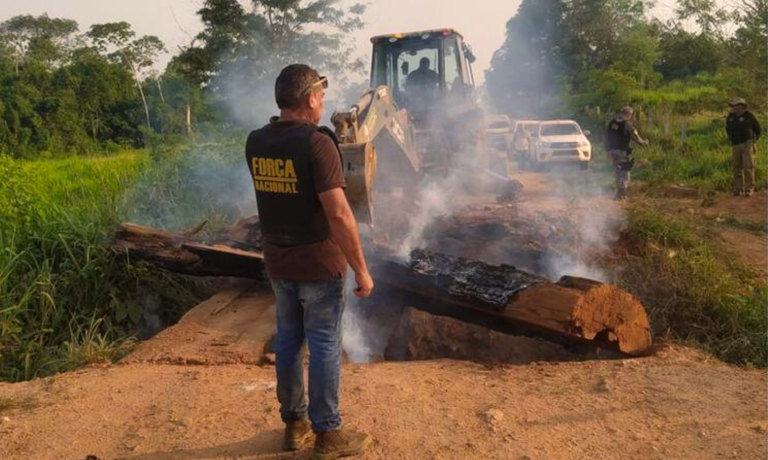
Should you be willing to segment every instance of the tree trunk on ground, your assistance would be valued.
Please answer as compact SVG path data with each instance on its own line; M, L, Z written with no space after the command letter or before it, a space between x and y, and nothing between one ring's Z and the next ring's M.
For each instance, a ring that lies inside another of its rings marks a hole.
M414 307L472 322L481 322L488 327L504 332L549 338L558 341L590 343L632 355L641 354L651 346L651 337L648 319L642 304L632 295L615 287L595 281L564 276L557 284L509 266L492 266L478 261L415 250L408 262L379 255L372 258L374 278L397 289L409 292L416 297Z
M478 261L419 250L413 251L408 261L396 258L385 248L375 247L369 256L374 279L387 286L393 294L403 294L410 306L506 333L544 338L557 342L589 344L633 355L641 354L652 345L648 319L644 308L634 296L613 286L580 278L564 277L556 283L507 265L494 266ZM259 249L250 245L261 238L255 236L257 222L251 222L245 229L240 224L232 227L227 244L205 245L193 241L187 236L131 224L122 224L117 231L115 246L132 256L147 260L168 270L195 275L258 277L262 271L262 256L260 252L245 251L234 247Z
M583 358L582 354L569 351L560 345L551 342L533 338L510 335L445 316L434 315L414 308L406 308L400 317L399 323L389 338L383 357L389 361L440 359L450 359L469 360L485 364L500 363L525 364L536 361L566 361Z

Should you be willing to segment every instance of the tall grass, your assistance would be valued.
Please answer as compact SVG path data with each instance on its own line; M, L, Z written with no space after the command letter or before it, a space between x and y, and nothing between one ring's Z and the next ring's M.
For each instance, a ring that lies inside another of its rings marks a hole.
M147 152L130 152L112 157L80 158L23 162L0 157L0 173L4 180L0 186L0 379L15 381L69 369L93 360L114 359L129 349L131 335L149 335L157 325L172 320L199 300L206 292L204 284L157 270L142 263L130 260L109 247L115 226L131 212L132 204L128 196L142 196L133 190L156 165Z

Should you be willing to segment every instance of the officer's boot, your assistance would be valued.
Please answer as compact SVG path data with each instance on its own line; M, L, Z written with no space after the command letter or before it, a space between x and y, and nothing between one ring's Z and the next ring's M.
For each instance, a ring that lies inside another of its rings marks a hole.
M284 437L283 449L286 451L295 451L300 449L313 434L309 421L304 419L305 420L299 420L286 422Z
M368 448L372 441L371 437L367 434L347 429L341 429L317 433L314 449L310 460L333 460L342 457L352 456L360 454Z

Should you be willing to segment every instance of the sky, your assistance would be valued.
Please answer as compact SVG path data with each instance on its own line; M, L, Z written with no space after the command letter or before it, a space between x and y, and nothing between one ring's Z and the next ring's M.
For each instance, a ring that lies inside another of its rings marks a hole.
M516 12L521 0L368 0L369 6L364 18L366 25L363 29L354 33L351 38L358 43L359 54L367 61L371 60L369 37L380 34L449 27L458 29L473 48L477 58L474 67L475 78L481 83L494 53L504 41L506 23ZM196 14L203 0L31 0L17 1L1 0L0 5L0 22L20 14L39 15L45 13L52 17L62 17L77 20L82 31L86 31L91 24L109 22L128 21L139 35L149 34L158 36L165 44L170 53L159 61L162 65L197 33L203 27ZM660 0L654 13L663 16L670 14L675 0ZM346 5L366 0L342 0Z

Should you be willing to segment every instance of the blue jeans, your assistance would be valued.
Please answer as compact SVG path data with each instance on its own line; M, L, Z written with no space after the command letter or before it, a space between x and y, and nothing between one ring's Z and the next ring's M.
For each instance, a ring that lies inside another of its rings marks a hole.
M275 345L277 381L277 393L282 418L284 422L309 418L315 433L338 429L341 425L338 402L342 345L342 318L345 302L343 277L329 281L308 282L271 281L276 298L277 330ZM305 396L304 375L304 348L305 338L308 343L310 356L309 365L309 407Z

